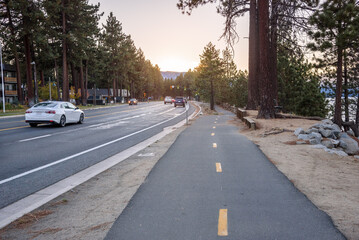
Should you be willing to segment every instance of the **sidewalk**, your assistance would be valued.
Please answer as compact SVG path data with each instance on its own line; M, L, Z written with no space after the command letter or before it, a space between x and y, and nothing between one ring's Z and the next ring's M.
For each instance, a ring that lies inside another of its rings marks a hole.
M169 150L156 165L120 216L118 218L107 235L106 239L219 239L225 237L233 239L346 239L334 226L330 218L323 212L317 209L303 194L299 192L287 178L275 168L255 145L239 133L236 127L227 123L234 115L226 111L218 109L222 114L201 117L191 126L183 132Z

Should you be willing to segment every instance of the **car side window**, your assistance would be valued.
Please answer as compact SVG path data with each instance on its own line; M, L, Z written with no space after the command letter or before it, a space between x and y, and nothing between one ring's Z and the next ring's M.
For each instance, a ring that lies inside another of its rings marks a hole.
M68 103L69 108L71 109L75 109L76 108L72 103Z

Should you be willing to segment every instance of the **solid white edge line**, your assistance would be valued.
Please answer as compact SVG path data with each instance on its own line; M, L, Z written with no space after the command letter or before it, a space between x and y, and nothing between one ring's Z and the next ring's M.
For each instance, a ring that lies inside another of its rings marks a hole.
M154 136L149 138L142 142L111 157L88 168L39 191L12 204L0 209L0 229L1 229L22 216L36 209L59 196L68 191L85 182L95 176L119 163L138 152L172 132L186 123L186 119L185 119L176 124L165 128L164 127L163 131ZM201 107L197 105L200 109L197 113L195 112L188 117L191 119L196 118L201 111Z

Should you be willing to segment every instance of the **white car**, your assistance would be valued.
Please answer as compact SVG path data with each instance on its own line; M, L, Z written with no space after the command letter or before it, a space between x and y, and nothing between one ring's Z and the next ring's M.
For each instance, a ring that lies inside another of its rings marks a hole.
M28 109L25 114L25 122L30 124L31 127L36 127L38 124L45 123L57 124L63 127L68 123L83 123L84 119L84 112L70 102L56 101L49 101L45 102L41 102Z
M172 104L173 100L172 102L172 97L168 96L166 96L164 100L164 104L168 103Z

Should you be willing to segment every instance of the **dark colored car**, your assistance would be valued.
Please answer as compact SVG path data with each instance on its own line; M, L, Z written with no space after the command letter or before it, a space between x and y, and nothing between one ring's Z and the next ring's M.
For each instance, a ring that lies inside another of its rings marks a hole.
M130 104L128 105L137 105L138 102L137 99L133 98L131 99L130 99L128 103Z
M186 101L184 98L185 97L176 97L174 103L174 107L179 106L179 105L185 107Z

